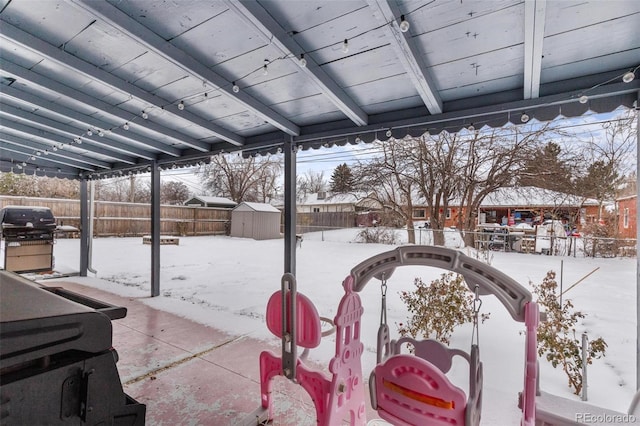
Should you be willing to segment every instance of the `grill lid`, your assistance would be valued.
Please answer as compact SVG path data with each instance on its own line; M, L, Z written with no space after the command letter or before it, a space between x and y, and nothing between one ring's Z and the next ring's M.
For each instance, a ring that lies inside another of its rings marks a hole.
M0 221L3 229L12 228L24 228L25 231L37 229L51 231L55 230L56 226L55 219L50 209L45 207L7 206L0 210Z

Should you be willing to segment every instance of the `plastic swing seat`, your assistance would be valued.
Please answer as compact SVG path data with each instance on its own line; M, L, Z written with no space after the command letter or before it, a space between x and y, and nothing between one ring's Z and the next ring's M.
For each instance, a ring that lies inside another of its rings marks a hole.
M361 362L361 356L364 348L360 340L360 322L363 311L360 298L352 289L352 278L348 276L343 283L345 293L340 302L334 321L336 329L336 352L329 365L330 375L309 368L298 358L296 362L295 379L311 397L315 407L318 426L332 426L340 423L346 418L351 425L365 425L366 419ZM321 319L313 303L304 294L296 293L296 316L297 324L295 336L296 345L307 349L317 347L322 337L321 326ZM282 375L283 363L282 359L269 351L263 351L260 355L260 375L262 407L269 410L269 418L272 418L271 403L272 378L278 375ZM282 291L277 291L270 298L267 305L266 316L267 327L275 335L282 338ZM287 293L287 310L290 310L290 293Z
M479 359L479 351L476 345L472 346L471 355L458 349L450 349L435 340L419 341L406 337L391 342L391 356L382 363L377 365L371 374L369 383L372 407L377 410L380 417L396 425L462 425L477 426L480 420L482 380L482 365ZM469 362L470 372L469 398L466 397L464 391L450 382L445 374L450 370L454 356L460 356ZM400 353L402 343L410 343L414 348L414 355Z
M452 425L478 426L480 422L483 374L477 344L473 344L469 353L456 349L451 349L434 340L417 340L405 337L395 341L390 341L385 308L386 278L390 277L396 267L406 265L421 265L440 268L461 274L470 290L475 291L476 296L493 294L508 311L513 319L526 325L524 386L519 398L519 406L522 411L521 426L535 426L537 378L536 333L540 316L538 307L528 290L498 270L451 249L429 246L403 246L370 258L355 266L343 282L345 293L340 302L334 321L336 332L335 354L329 364L329 374L310 369L296 356L297 345L306 349L318 346L322 337L320 317L312 302L304 295L295 293L295 277L289 273L283 276L282 289L271 296L267 305L266 320L268 329L282 340L282 358L266 350L260 354L261 413L267 410L271 420L271 379L277 375L283 375L301 385L311 397L316 408L317 426L332 426L346 422L352 426L366 424L361 358L364 349L360 336L363 308L358 294L372 277L383 281L383 306L378 334L378 358L369 383L372 406L384 420L397 426L410 425L429 426ZM451 382L445 374L450 370L454 356L460 356L469 363L469 396ZM401 350L404 343L413 345L414 354L402 354ZM291 303L291 293L295 294L296 304Z

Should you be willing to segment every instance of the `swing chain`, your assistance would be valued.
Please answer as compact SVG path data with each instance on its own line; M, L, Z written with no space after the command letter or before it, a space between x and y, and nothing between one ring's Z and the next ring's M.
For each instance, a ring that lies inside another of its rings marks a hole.
M380 320L381 324L386 325L387 323L387 315L386 302L387 282L386 277L384 273L383 272L381 279L381 318Z
M479 313L482 305L482 301L479 296L479 286L475 285L474 291L473 310L473 323L472 340L472 344L479 345L479 329L478 325Z

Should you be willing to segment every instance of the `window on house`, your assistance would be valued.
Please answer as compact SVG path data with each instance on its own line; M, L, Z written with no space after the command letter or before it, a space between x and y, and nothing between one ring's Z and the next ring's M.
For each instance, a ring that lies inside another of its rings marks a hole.
M624 208L623 215L623 226L625 229L629 228L629 208Z
M318 207L313 207L313 212L316 213L320 212L320 208Z
M447 208L446 215L446 219L451 219L452 215L452 210L449 208Z
M413 218L422 219L426 218L426 209L414 209L413 212Z

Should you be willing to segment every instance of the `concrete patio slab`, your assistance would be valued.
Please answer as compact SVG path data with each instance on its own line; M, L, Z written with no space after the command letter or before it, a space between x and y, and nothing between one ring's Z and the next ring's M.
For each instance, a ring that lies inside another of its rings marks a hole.
M138 401L147 405L146 424L151 425L202 425L221 426L244 425L252 418L251 413L260 408L259 353L268 349L278 354L280 347L279 340L275 338L267 342L246 336L232 335L170 313L149 307L143 302L144 298L124 297L73 282L55 281L43 285L59 287L115 305L127 307L127 316L113 321L113 345L119 355L117 366L125 392ZM283 378L275 378L273 384L274 407L271 425L284 425L299 426L316 424L315 413L311 399L301 387ZM319 370L324 371L323 366L316 366Z

